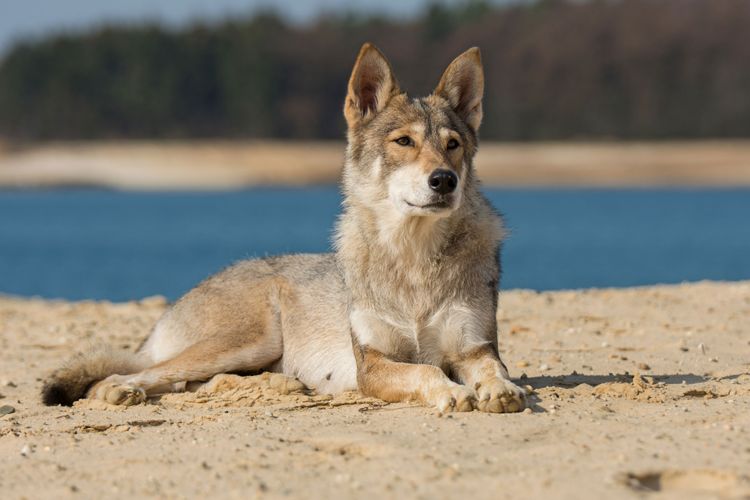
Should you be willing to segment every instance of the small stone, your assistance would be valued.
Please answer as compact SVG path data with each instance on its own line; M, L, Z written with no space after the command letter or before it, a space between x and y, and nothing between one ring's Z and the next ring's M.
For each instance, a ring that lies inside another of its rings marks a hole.
M15 412L15 408L13 406L7 405L2 405L4 406L0 406L0 416L11 414Z
M529 328L522 325L512 325L510 328L509 333L512 335L519 333L528 331L530 330Z
M533 412L533 410L532 409L527 407L527 408L524 409L522 413L525 414L532 414Z
M701 353L705 355L707 350L706 346L702 343L699 343L697 347L701 352Z
M539 370L542 371L546 371L550 369L549 365L545 364L541 364L539 367Z
M644 363L638 363L637 368L638 366L638 369L646 371L651 369L651 368L648 364Z
M527 361L521 360L523 361L519 361L516 363L516 367L520 368L524 368L529 366L529 364Z
M32 451L31 447L27 444L25 445L24 445L20 451L20 454L25 457L29 456L30 455Z

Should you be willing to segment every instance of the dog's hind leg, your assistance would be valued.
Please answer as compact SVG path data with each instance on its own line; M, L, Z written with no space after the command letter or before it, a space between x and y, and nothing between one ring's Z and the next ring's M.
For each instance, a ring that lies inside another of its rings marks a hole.
M113 375L95 384L88 392L88 398L104 400L108 403L127 406L143 402L150 393L163 392L181 382L205 381L218 374L235 371L254 371L266 368L281 357L283 348L281 336L266 332L253 338L245 335L225 336L210 338L197 342L174 357L132 375Z

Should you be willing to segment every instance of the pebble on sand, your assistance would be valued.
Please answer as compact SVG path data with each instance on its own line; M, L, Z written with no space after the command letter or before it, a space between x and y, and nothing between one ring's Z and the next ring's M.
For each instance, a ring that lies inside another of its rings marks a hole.
M13 406L7 405L2 405L4 406L0 406L0 416L11 414L15 412L15 408Z

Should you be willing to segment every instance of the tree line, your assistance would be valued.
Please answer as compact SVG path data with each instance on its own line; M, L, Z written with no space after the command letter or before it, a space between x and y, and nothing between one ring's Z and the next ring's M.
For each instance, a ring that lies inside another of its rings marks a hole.
M537 2L500 6L477 0L451 6L435 3L414 20L348 14L324 17L309 25L293 25L272 12L174 31L157 25L116 26L18 44L0 61L0 136L20 140L131 138L342 138L344 126L341 110L347 79L360 44L374 41L389 57L403 86L414 95L429 93L451 58L472 45L481 46L486 73L485 118L482 137L501 140L648 139L750 136L750 0L664 0L590 1L542 0Z

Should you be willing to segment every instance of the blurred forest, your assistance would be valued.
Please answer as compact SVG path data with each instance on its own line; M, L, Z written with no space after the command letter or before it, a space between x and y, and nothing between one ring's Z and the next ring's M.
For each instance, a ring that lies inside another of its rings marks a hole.
M344 127L341 111L347 79L361 42L374 41L389 57L403 86L414 95L428 93L452 58L473 44L482 47L487 79L483 138L506 140L577 139L652 139L750 136L750 0L673 0L579 1L547 0L501 7L476 0L455 6L432 5L417 19L407 21L343 14L302 26L290 24L271 12L211 25L198 25L176 31L157 26L116 26L18 44L0 61L0 136L23 141L58 139L234 137L315 139L342 138Z

